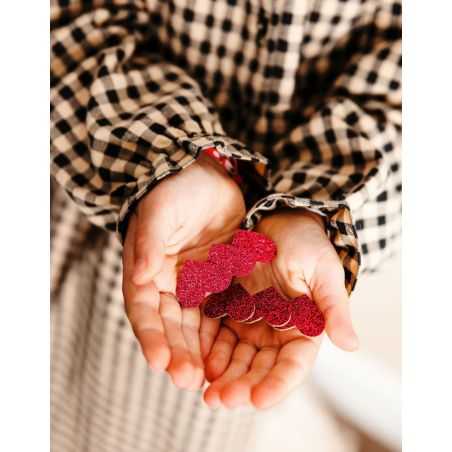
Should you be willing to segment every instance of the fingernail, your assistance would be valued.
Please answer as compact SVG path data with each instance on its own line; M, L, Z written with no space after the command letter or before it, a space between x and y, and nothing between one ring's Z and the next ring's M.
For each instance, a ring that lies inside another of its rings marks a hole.
M205 402L211 409L215 410L219 408L221 404L221 402L219 396L215 394L216 395L210 395L206 398L205 396L204 399Z

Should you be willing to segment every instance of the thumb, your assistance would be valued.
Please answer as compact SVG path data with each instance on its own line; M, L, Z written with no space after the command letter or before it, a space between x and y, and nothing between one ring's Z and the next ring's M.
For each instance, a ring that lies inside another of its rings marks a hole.
M164 241L166 227L165 223L157 212L151 212L150 209L137 209L138 214L134 250L135 261L134 263L133 282L137 285L149 284L162 268L165 257L165 239Z
M352 324L350 309L350 304L348 294L345 288L342 266L340 270L329 272L321 276L321 281L314 285L312 290L313 298L325 317L326 323L326 332L333 343L340 348L346 351L353 351L357 349L359 345L359 341Z

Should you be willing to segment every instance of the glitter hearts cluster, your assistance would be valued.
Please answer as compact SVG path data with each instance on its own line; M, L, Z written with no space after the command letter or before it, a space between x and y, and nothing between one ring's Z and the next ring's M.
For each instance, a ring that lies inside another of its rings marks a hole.
M306 295L290 300L286 300L272 287L251 296L240 284L231 284L234 277L239 277L249 275L257 262L271 262L276 255L276 245L272 240L262 234L251 231L240 230L233 237L232 244L217 244L210 247L207 261L197 261L189 260L183 265L178 275L176 293L179 302L183 308L189 308L198 307L208 295L204 308L204 312L208 317L217 318L228 316L232 319L239 322L252 323L263 320L269 325L279 330L295 328L307 336L317 336L323 331L325 324L324 317L314 302Z
M207 317L218 318L228 316L233 320L250 324L262 320L277 330L287 330L295 327L303 334L307 336L318 336L324 330L325 322L323 315L316 305L309 297L305 295L289 300L282 297L273 286L251 296L240 284L235 284L222 292L209 295L204 306L204 312Z
M182 267L178 275L176 293L178 300L182 307L196 307L200 305L208 293L215 293L222 292L230 286L233 277L245 276L252 272L256 262L271 262L276 255L276 246L272 240L262 234L251 231L241 230L234 234L232 244L216 244L210 248L207 261L198 261L188 260Z

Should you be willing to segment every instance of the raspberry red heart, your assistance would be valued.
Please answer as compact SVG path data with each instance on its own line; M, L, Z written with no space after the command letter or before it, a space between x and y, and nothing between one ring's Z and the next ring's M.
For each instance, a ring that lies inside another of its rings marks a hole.
M254 298L256 306L256 316L262 318L272 310L275 304L281 297L277 290L273 286L255 294L253 298Z
M228 303L229 297L228 290L220 293L214 293L208 296L203 309L204 313L207 317L215 319L220 318L226 315L226 308Z
M224 268L218 263L209 261L205 261L203 262L199 262L200 272L196 276L202 278L201 283L206 292L220 292L228 288L231 282L232 278L232 272L228 271Z
M249 319L253 316L255 309L253 298L240 284L235 284L228 289L228 295L229 299L226 308L226 312L232 320L243 322Z
M217 244L210 247L208 260L216 263L220 266L222 271L231 276L246 276L251 272L255 265L256 261L255 256L246 249L237 248L226 244Z
M221 267L221 271L225 272L232 277L235 273L236 259L235 255L238 251L228 244L214 244L209 250L208 257L208 261L213 262Z
M183 266L178 275L176 291L176 295L182 307L186 308L199 306L202 302L206 294L212 292L220 292L224 290L230 285L232 277L232 272L222 271L220 265L214 262L206 261L194 261L188 260Z
M275 327L282 327L288 324L291 319L291 315L290 302L283 298L281 294L278 291L274 290L271 292L269 291L267 295L267 300L265 300L266 306L262 310L264 319L270 326Z
M241 248L226 244L215 244L210 248L208 260L216 263L221 266L222 271L233 276L245 276L249 274L255 266L256 260L254 253L248 248Z
M280 328L288 325L291 319L291 312L289 306L287 306L287 302L283 304L279 304L271 311L264 316L264 320L271 326Z
M292 314L291 323L304 335L313 337L321 334L325 327L325 319L315 302L306 295L298 297L292 301Z
M178 275L176 291L176 295L179 302L183 308L188 308L197 307L203 300L206 291L204 285L204 269L199 262L189 260L185 262Z
M209 251L208 260L200 262L188 261L184 264L178 276L176 294L182 307L196 307L202 302L206 294L221 292L229 286L234 276L246 276L252 271L257 261L268 262L272 260L276 253L276 246L271 240L262 234L251 231L242 230L235 233L232 244L214 244Z
M236 232L233 238L232 246L245 251L250 255L252 255L255 261L264 262L269 262L273 260L276 255L276 246L274 242L263 234L252 231L242 230Z

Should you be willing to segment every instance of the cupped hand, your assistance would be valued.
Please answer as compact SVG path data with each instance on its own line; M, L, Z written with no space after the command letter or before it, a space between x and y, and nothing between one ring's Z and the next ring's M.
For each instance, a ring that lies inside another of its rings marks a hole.
M123 251L123 290L126 311L132 327L150 367L156 370L167 370L176 386L191 389L199 388L204 380L203 358L207 355L218 331L219 322L202 316L199 308L181 309L175 297L177 268L187 259L205 259L211 244L229 241L246 213L242 194L238 186L218 163L206 156L202 156L192 165L175 175L168 177L141 200L129 223Z
M303 381L313 366L321 343L321 336L313 338L304 336L297 330L277 331L262 321L252 324L238 323L227 319L222 324L217 337L206 360L206 376L211 383L204 393L205 402L214 408L222 404L227 407L253 405L258 408L266 408L278 402ZM258 224L257 231L268 235L277 245L277 257L269 264L257 264L250 276L238 280L251 294L271 286L291 298L307 293L317 304L326 319L326 331L332 342L342 349L350 351L357 349L358 340L352 326L347 292L344 283L344 271L336 251L327 237L321 216L305 211L284 211L267 217Z

